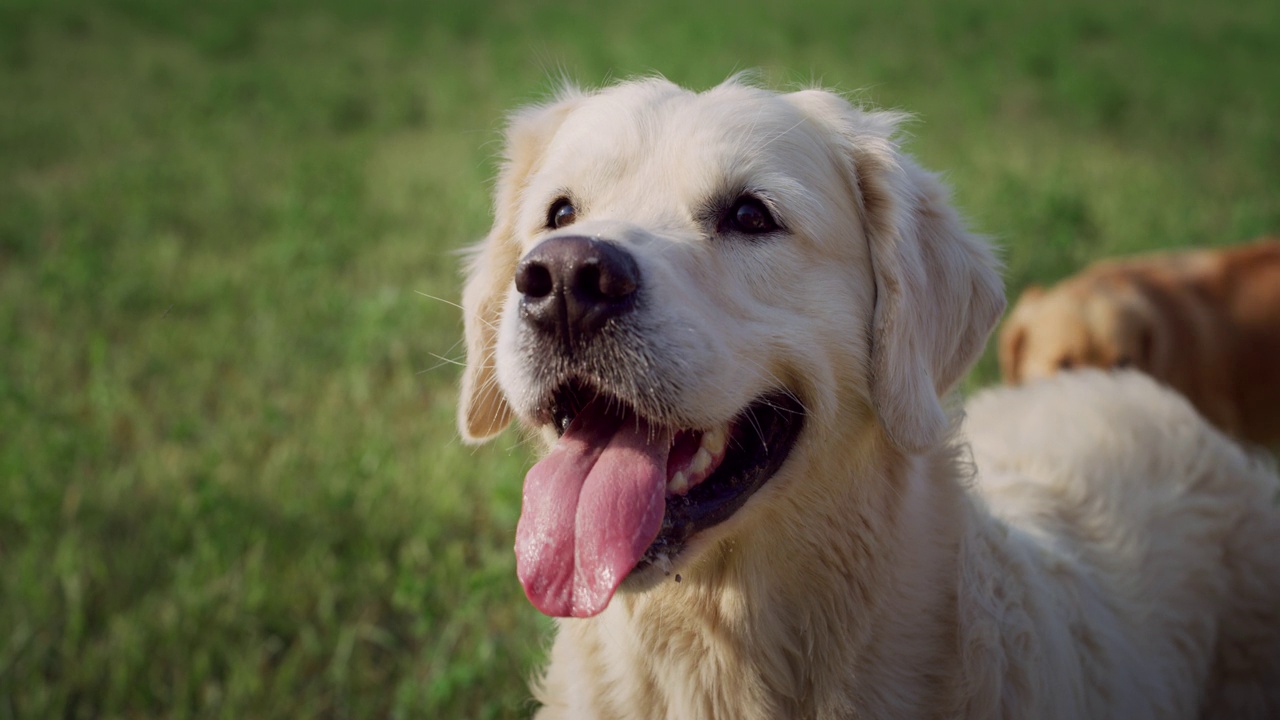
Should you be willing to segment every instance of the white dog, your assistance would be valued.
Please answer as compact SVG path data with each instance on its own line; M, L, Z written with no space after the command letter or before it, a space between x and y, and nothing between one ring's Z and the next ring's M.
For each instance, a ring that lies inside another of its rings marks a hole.
M554 103L517 112L508 129L506 161L496 188L494 228L474 253L464 294L468 362L463 378L459 426L470 441L493 436L514 418L546 439L548 453L527 475L516 544L519 577L534 606L561 619L549 668L536 687L542 718L1280 718L1280 523L1276 478L1200 419L1186 402L1137 375L1082 374L976 398L958 435L941 401L979 353L1005 302L988 246L965 230L941 183L897 147L893 114L863 111L822 90L779 95L732 81L699 95L656 79L591 92L565 91Z

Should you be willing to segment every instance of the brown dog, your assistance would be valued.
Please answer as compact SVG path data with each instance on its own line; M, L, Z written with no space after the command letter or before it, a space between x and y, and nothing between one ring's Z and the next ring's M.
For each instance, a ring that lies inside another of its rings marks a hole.
M1030 286L1017 302L999 337L999 360L1004 381L1016 384L1076 367L1118 368L1132 365L1185 394L1210 421L1247 440L1270 444L1280 442L1280 238L1271 237L1246 245L1222 249L1157 254L1097 263L1049 289Z

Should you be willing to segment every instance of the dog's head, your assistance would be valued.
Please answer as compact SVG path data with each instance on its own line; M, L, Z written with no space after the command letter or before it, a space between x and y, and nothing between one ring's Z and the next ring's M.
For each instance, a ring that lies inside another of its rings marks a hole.
M817 90L781 95L731 81L699 95L661 80L644 80L591 93L564 91L554 103L519 111L508 127L505 163L496 187L494 227L472 255L463 299L468 347L459 418L463 437L479 441L500 431L513 418L547 438L551 450L527 476L517 546L519 572L531 601L548 614L585 616L600 612L623 580L696 552L698 538L713 527L726 532L753 509L747 501L764 485L804 483L804 457L818 436L832 442L873 422L903 451L919 451L943 442L948 422L939 401L970 365L1004 306L1001 288L988 247L965 231L941 184L900 151L893 137L897 115L862 111L835 95Z
M1090 367L1108 369L1137 368L1148 372L1152 371L1155 338L1152 306L1135 284L1126 283L1119 277L1086 275L1069 279L1048 290L1035 286L1029 287L1019 298L1000 332L998 354L1003 379L1008 383L1017 384L1049 376L1061 371Z

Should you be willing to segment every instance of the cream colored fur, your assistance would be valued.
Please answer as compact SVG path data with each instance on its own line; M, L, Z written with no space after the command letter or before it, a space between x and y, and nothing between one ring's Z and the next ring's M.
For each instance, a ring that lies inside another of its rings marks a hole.
M1004 306L994 260L984 241L966 232L941 183L900 150L893 134L898 117L859 109L821 90L780 95L732 81L699 95L655 79L590 92L566 91L556 102L517 113L508 132L507 161L496 188L494 229L473 254L464 295L468 359L459 418L464 437L483 440L514 419L551 441L555 434L538 424L538 405L566 359L534 354L520 322L513 278L516 261L547 236L547 207L568 192L579 212L572 232L611 239L635 255L645 287L636 312L617 331L626 350L589 368L593 380L650 418L679 428L725 423L761 393L784 387L806 406L805 428L783 468L730 519L695 536L663 581L625 584L598 617L560 621L549 666L535 686L541 720L595 718L1263 718L1280 716L1280 529L1276 477L1202 421L1185 402L1137 375L1084 374L976 397L958 431L941 402L972 361ZM744 189L767 197L786 232L764 239L721 236L707 223L705 209Z

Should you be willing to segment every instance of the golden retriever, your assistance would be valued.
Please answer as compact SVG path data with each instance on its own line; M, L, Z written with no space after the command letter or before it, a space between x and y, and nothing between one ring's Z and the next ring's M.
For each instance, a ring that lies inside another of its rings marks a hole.
M1280 239L1266 238L1252 244L1222 249L1164 253L1100 262L1046 290L1032 286L1018 300L1000 334L999 357L1003 379L1015 384L1078 367L1135 367L1181 392L1210 420L1229 432L1256 443L1280 444Z
M515 544L519 579L534 606L560 619L548 669L535 682L540 718L752 719L777 718L1259 718L1280 716L1280 519L1273 501L1278 479L1201 420L1185 401L1140 375L1089 373L976 398L962 428L942 400L975 358L1004 307L1001 285L989 247L965 229L942 184L898 147L894 114L864 110L819 89L781 95L732 80L700 94L651 78L591 92L564 90L554 102L521 110L510 119L491 232L472 254L463 296L467 351L459 415L461 434L475 442L500 432L514 418L545 444L546 455L527 473Z

